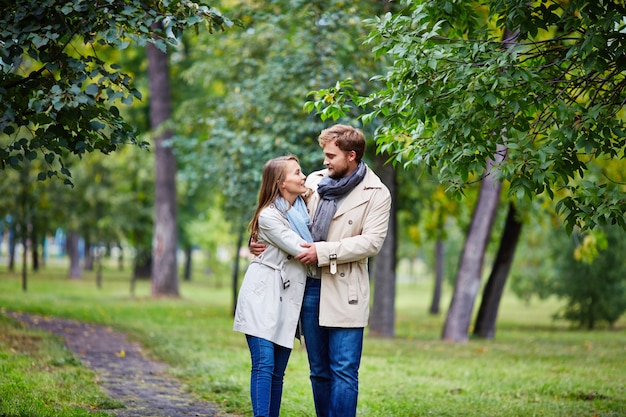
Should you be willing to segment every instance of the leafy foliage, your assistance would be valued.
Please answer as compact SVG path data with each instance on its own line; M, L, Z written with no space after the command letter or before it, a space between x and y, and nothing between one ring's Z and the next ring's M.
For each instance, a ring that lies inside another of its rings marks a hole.
M500 0L472 2L433 1L424 3L406 0L403 13L387 14L371 21L373 28L366 41L380 55L389 56L393 62L386 73L375 77L385 86L371 95L362 96L348 78L331 88L317 91L305 108L318 111L324 118L341 116L355 104L368 110L361 118L366 122L381 116L384 122L377 132L378 147L395 155L394 160L407 166L418 165L433 171L453 190L460 192L474 179L494 174L501 181L510 183L509 196L516 199L531 199L543 193L557 200L557 207L570 233L576 225L584 229L606 224L617 224L626 230L626 191L623 183L614 182L605 172L598 175L588 169L590 162L624 158L626 147L626 19L626 6L621 2L602 1L594 3L578 0L559 2ZM488 171L487 162L497 152L498 145L505 145L505 158L492 172ZM464 18L449 19L455 14Z
M557 316L589 329L593 329L598 323L607 322L612 325L626 312L626 265L623 261L626 254L626 246L621 229L613 227L604 229L602 233L579 234L575 233L560 246L554 246L554 256L557 268L554 275L549 283L550 292L568 301ZM591 257L583 254L589 247L593 253Z
M211 188L225 196L224 203L230 216L237 216L243 224L249 219L260 181L261 168L266 160L281 154L291 153L297 155L305 172L321 168L321 154L316 138L326 125L303 111L301 106L308 92L339 78L349 76L363 86L367 85L368 71L377 64L368 59L371 54L357 40L365 35L364 19L376 5L369 2L346 3L342 1L295 2L278 0L270 2L251 2L232 10L232 15L243 22L245 30L234 30L214 38L209 46L203 35L189 49L195 63L181 75L195 94L179 108L175 117L178 137L174 143L184 178L200 175L198 185Z
M38 179L62 175L69 182L70 172L64 164L64 155L68 152L79 155L95 151L109 153L125 143L144 144L138 141L132 128L120 115L119 104L128 104L141 96L131 84L131 77L115 64L109 64L99 57L103 48L125 48L133 41L143 45L147 42L153 42L163 50L167 43L174 43L184 27L205 21L211 31L232 24L216 10L192 1L92 0L48 0L38 1L30 0L16 3L4 2L0 14L0 167L20 168L25 161L41 158L48 167L40 172ZM164 21L165 32L152 32L152 24ZM60 166L60 172L55 169L57 162Z

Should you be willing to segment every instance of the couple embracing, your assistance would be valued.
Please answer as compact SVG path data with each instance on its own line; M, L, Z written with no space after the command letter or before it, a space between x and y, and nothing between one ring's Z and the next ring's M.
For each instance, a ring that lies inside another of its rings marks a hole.
M358 390L358 377L363 343L364 327L368 324L370 297L368 269L368 259L378 253L386 236L391 205L390 193L377 176L362 160L365 149L365 138L359 129L339 124L322 131L318 139L324 154L325 169L305 177L295 156L277 157L264 165L257 207L249 227L251 234L250 250L255 256L247 270L239 293L234 322L234 330L245 333L251 355L252 363L250 390L254 416L279 417L284 375L295 337L303 336L308 358L315 409L318 417L356 417Z

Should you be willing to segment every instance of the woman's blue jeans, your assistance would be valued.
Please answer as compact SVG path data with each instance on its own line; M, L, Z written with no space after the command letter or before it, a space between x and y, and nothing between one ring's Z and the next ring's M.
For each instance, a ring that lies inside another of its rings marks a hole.
M325 327L319 326L319 307L321 280L307 277L307 282L301 315L302 333L304 337L310 368L310 375L316 412L318 417L356 417L358 390L358 373L362 351L364 328L345 328Z
M291 349L283 347L265 339L253 336L247 335L246 336L251 355L252 364L250 386L251 399L254 415L256 417L278 417L280 410L285 370L291 353Z

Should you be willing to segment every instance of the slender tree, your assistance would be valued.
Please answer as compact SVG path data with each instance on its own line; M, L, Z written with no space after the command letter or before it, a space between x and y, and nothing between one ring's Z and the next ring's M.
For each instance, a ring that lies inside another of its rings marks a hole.
M445 250L444 241L440 238L438 238L435 243L435 275L432 298L429 309L429 313L433 315L438 315L440 312L440 303L444 278L444 266Z
M375 261L373 267L374 289L372 311L370 321L370 335L381 337L393 337L395 333L395 305L396 283L397 247L397 210L392 210L390 217L387 236ZM396 173L392 165L383 163L387 160L383 155L377 155L376 160L376 167L382 181L389 189L392 196L392 207L397 201Z
M70 279L78 279L82 278L82 269L80 265L80 250L79 246L80 236L77 231L71 229L67 231L66 246L66 250L70 261L69 276Z
M176 192L176 162L172 147L167 144L172 135L171 130L166 127L166 123L172 115L169 81L168 56L166 52L159 50L154 44L148 44L147 48L149 82L150 86L150 117L151 127L154 134L155 156L155 215L153 240L152 291L152 296L179 296L179 289L176 257L177 243ZM153 29L163 31L161 22L153 24Z
M458 342L467 341L469 332L469 323L482 278L483 261L491 233L491 229L497 213L502 185L498 179L502 164L506 157L507 149L507 139L503 135L502 140L496 147L495 156L488 163L486 168L487 176L482 180L479 196L462 253L455 285L455 289L444 327L442 339ZM502 46L509 51L516 44L516 40L519 33L505 30ZM494 269L509 272L506 266L501 267L495 262ZM496 304L495 309L500 298L488 298ZM506 136L506 124L501 130ZM501 260L496 257L496 262ZM511 250L515 251L515 245Z
M518 217L516 208L514 203L509 203L509 207L505 224L504 230L501 236L498 252L494 261L492 270L483 291L481 302L475 323L473 334L479 337L484 338L493 339L495 335L497 316L505 285L513 262L514 256L521 232L522 228L522 224Z
M491 174L482 179L481 187L461 256L458 268L454 292L443 329L442 339L457 342L467 341L470 322L475 300L480 288L484 258L489 240L491 230L496 214L500 198L501 184L495 178L495 171ZM500 163L503 157L503 153L496 153L496 159L490 162L488 166L495 167Z

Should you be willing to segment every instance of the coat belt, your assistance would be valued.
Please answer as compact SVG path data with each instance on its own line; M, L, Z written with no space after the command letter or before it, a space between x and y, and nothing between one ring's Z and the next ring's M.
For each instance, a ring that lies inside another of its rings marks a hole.
M253 263L258 263L278 271L280 271L280 274L283 285L283 289L287 289L290 285L290 280L285 277L284 270L282 267L274 263L266 261L267 260L256 258L252 258L254 259L250 262Z

